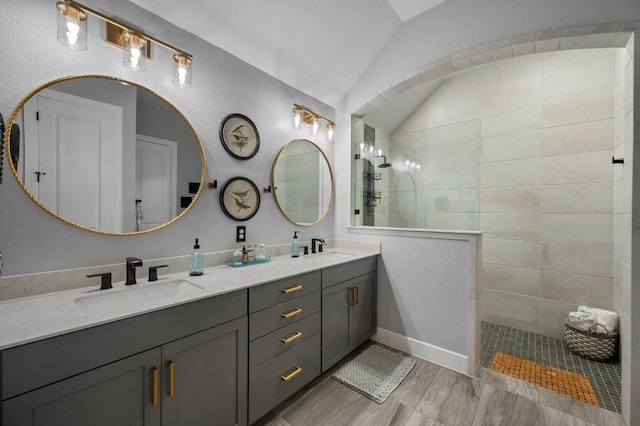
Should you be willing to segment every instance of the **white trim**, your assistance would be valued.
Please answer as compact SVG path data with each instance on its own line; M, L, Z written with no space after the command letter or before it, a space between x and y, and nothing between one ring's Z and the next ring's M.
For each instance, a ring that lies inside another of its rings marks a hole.
M468 240L474 239L478 235L482 235L482 231L448 230L423 229L419 228L400 228L390 227L368 226L347 226L347 233L353 233L396 236L407 237L428 238L437 239Z
M473 376L474 372L468 371L468 362L466 356L405 336L381 328L377 328L376 333L371 339L382 344L401 350L417 357L442 366L456 371L466 375Z

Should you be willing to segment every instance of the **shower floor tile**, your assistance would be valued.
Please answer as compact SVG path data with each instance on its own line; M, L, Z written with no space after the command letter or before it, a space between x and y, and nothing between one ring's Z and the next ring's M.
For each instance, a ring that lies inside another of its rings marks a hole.
M588 360L570 352L563 340L545 336L535 333L482 321L481 329L481 366L488 368L495 352L501 352L513 355L552 367L577 373L589 377L601 407L617 413L621 413L621 364L616 360L604 362Z

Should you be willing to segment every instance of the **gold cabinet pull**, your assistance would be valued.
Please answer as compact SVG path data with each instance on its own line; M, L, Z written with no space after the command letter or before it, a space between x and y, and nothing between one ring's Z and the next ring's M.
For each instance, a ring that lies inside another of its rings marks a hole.
M281 291L283 292L281 293L289 294L300 290L304 287L301 285L295 285L295 286L287 288L283 288Z
M175 393L175 363L172 361L168 361L169 377L169 386L167 394L168 393L169 397L174 397Z
M354 287L354 305L358 305L359 303L359 289L356 285L356 287Z
M349 290L351 290L351 298L350 305L355 306L356 302L356 294L355 287L353 287Z
M294 333L288 337L282 338L281 341L282 343L287 344L296 340L301 337L302 337L303 333L299 331Z
M154 407L157 406L159 401L158 396L159 372L157 368L153 366L151 370L152 374L152 403Z
M289 374L285 376L280 376L281 378L284 382L288 382L289 381L302 372L302 368L297 366L296 366L294 371Z
M301 312L302 314L302 310L301 308L297 308L287 313L281 313L281 317L285 319L288 319L295 316L300 314Z

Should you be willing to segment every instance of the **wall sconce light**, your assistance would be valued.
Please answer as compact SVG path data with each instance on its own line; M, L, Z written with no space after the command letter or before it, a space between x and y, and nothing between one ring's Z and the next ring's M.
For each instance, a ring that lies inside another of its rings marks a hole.
M86 50L87 18L85 13L71 1L58 1L56 5L59 12L57 26L57 38L61 43L70 48L76 50Z
M124 49L123 58L123 64L134 71L146 71L146 60L151 58L151 44L156 44L173 52L174 63L173 82L181 88L191 85L191 75L192 55L125 25L103 14L71 0L60 0L55 4L59 12L58 21L58 40L67 47L78 50L86 50L86 36L87 14L93 15L106 23L105 41Z
M325 121L327 124L327 137L331 142L333 139L335 126L334 122L310 110L294 103L293 111L294 117L294 124L295 128L299 128L301 121L312 125L312 129L314 136L318 133L321 121Z

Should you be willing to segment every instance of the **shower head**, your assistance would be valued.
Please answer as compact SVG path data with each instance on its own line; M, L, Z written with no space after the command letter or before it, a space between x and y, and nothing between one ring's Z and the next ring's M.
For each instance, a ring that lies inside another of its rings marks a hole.
M388 168L392 166L393 165L389 162L387 162L386 156L382 155L380 156L376 156L376 158L383 158L383 163L380 164L376 167L381 168Z

